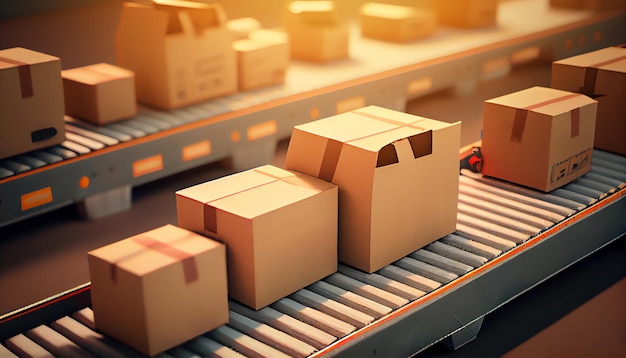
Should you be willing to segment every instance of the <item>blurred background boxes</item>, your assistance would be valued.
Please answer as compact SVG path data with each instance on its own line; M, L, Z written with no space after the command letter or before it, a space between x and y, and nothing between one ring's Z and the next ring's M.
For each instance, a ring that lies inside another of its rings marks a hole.
M437 16L435 11L428 9L423 9L407 6L402 6L380 3L370 2L363 5L360 9L360 14L359 21L361 33L365 37L394 42L408 42L422 38L431 35L436 31L437 25Z
M65 140L63 84L61 78L61 63L59 58L35 51L19 47L0 50L0 144L0 159L61 143Z
M279 31L263 29L258 29L249 33L247 38L238 40L234 42L233 46L237 54L238 77L239 91L245 91L284 83L286 74L290 61L289 38L286 33Z
M294 1L289 3L283 14L283 25L290 38L291 58L300 60L316 62L325 62L349 58L349 29L347 23L340 20L335 5L334 1Z
M137 97L139 102L161 109L172 109L237 92L237 74L235 53L232 48L233 36L227 25L226 17L220 5L180 0L155 0L152 5L128 2L124 4L117 30L115 43L117 55L117 65L135 72Z

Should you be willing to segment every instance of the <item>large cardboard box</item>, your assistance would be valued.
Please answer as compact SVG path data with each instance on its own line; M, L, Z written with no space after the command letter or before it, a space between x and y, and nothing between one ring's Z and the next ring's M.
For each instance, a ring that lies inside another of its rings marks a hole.
M100 63L62 71L65 102L65 114L82 119L99 125L103 125L134 116L137 112L137 107L135 89L135 77L133 72L107 63Z
M459 171L460 122L451 124L374 106L370 106L297 126L293 130L286 157L285 167L324 179L339 186L339 260L347 264L371 273L454 231L456 223Z
M170 109L237 92L237 82L236 57L232 48L233 36L227 26L224 13L220 5L180 0L154 0L152 4L124 2L115 40L118 66L126 68L135 72L137 97L138 101L160 109Z
M91 296L96 329L148 355L154 355L224 324L229 321L226 264L226 250L224 245L192 232L172 225L166 225L90 251L87 255L91 280Z
M360 12L360 26L361 34L365 37L386 41L397 42L407 42L419 39L433 34L437 27L437 16L434 10L405 6L368 2L361 7Z
M553 7L574 9L583 10L601 11L617 9L622 8L626 8L626 0L550 0L550 6Z
M65 140L63 85L61 77L61 64L59 58L24 48L17 47L0 50L0 159L61 143Z
M553 62L552 71L551 87L584 94L598 101L594 147L600 149L626 155L626 48L618 47L609 47L599 50Z
M443 25L467 28L473 28L493 26L497 24L497 16L499 0L430 0L430 4L437 12L439 23Z
M335 272L337 268L337 204L338 190L335 185L310 176L267 165L180 190L176 194L178 225L220 240L227 245L229 293L232 298L255 309L259 309Z
M284 83L287 70L290 62L289 39L288 35L281 31L262 29L251 31L248 38L235 41L233 46L237 54L238 68L239 90L245 91Z
M290 38L290 49L291 57L295 59L314 62L326 62L349 58L349 30L348 25L340 20L333 1L292 1L285 9L283 16L283 25Z
M483 159L483 174L547 192L566 184L590 170L597 105L596 101L584 95L550 88L533 87L527 89L488 100L484 103L482 149Z

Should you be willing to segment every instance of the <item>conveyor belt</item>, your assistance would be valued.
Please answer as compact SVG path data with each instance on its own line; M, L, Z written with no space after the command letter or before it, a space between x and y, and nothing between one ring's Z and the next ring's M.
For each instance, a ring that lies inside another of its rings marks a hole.
M626 158L595 149L591 171L576 181L550 193L544 193L468 172L460 174L459 212L457 231L372 274L367 274L341 264L337 272L258 311L253 310L235 302L230 302L230 322L164 353L159 357L189 357L213 355L222 357L257 356L277 357L286 356L407 356L431 345L445 337L457 337L469 329L477 330L485 315L559 271L620 237L626 233L626 223L623 219L626 209ZM136 352L94 330L93 313L89 305L89 283L40 303L0 317L0 356L3 348L17 356L50 352L51 356L139 356ZM462 307L455 303L470 296ZM583 233L593 228L593 238Z
M512 67L540 58L558 59L626 42L626 11L599 13L549 8L547 0L501 1L498 16L499 26L473 30L449 28L442 28L430 38L406 44L395 44L363 38L356 26L351 27L351 59L322 65L293 61L287 73L285 85L244 92L171 111L160 111L142 107L136 117L120 122L99 127L68 118L66 122L67 140L59 145L0 160L0 227L73 203L86 203L88 215L92 204L87 199L118 192L192 168L227 158L231 158L237 171L269 162L273 156L276 143L290 135L294 125L368 105L375 105L403 111L408 100L451 87L459 93L469 93L478 82L507 74ZM526 21L531 16L535 21Z

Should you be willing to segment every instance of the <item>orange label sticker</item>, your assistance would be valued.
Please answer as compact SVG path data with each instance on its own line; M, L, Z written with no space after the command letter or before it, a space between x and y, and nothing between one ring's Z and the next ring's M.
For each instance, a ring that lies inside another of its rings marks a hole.
M47 187L22 195L21 198L21 206L22 212L36 207L53 201L53 199L51 187Z
M277 123L274 119L269 121L263 122L249 127L247 130L247 141L252 141L264 137L275 134L277 131Z
M347 112L364 107L365 105L365 98L362 96L356 96L354 97L348 98L337 102L336 107L336 113L339 114Z
M200 142L194 143L183 147L182 152L182 160L186 162L195 159L205 156L208 156L211 152L211 146L209 140L205 140Z
M133 163L133 177L138 177L161 170L163 167L163 158L161 154L153 156L139 160Z

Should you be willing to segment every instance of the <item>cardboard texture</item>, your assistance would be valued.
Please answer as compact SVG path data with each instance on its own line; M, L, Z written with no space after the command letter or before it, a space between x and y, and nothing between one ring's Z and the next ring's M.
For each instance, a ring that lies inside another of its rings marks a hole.
M362 36L385 41L396 42L408 42L422 38L433 34L437 27L437 16L435 11L427 9L419 9L414 7L394 5L370 2L363 5L360 10L360 27Z
M584 95L550 88L534 87L485 101L484 105L483 122L482 154L484 159L483 174L547 192L560 187L588 172L591 166L591 162L597 105L596 101Z
M335 60L345 59L349 57L349 30L347 24L340 21L333 1L292 1L286 8L283 15L283 25L290 38L290 50L291 58L301 60L315 62L327 62Z
M626 8L626 0L550 0L550 6L553 7L575 9L585 10L600 11L610 10L622 8Z
M233 35L227 26L225 16L220 5L216 3L211 4L180 0L154 0L153 4L149 5L141 3L124 3L115 39L117 65L135 71L137 100L150 106L162 109L171 109L234 93L237 89L237 74L235 53L232 47Z
M437 11L438 21L441 25L468 28L473 28L493 26L497 24L498 0L430 0L430 6Z
M609 47L603 49L553 62L552 71L551 87L584 94L598 101L594 147L626 156L626 142L625 138L626 124L626 48L616 47Z
M157 354L228 322L228 303L226 265L226 250L224 245L197 234L172 225L166 225L88 252L89 271L91 279L91 295L96 329L148 355Z
M297 126L293 130L285 162L286 168L321 178L339 186L339 260L347 264L371 273L448 234L455 231L458 194L458 157L460 142L460 122L451 124L374 106L370 106Z
M337 268L337 218L338 190L335 185L313 177L267 165L211 181L178 191L176 197L178 225L224 242L227 246L229 294L234 299L254 309L259 309L335 272Z
M290 62L289 39L286 33L278 31L261 29L252 31L247 39L237 40L233 45L237 55L239 90L244 91L284 83L287 70Z
M19 47L0 50L0 144L0 159L5 158L61 143L65 140L63 87L61 77L61 64L59 58L42 53Z
M133 72L107 63L101 63L75 68L62 71L66 114L75 117L100 125L106 124L134 116L137 112L135 88L135 77Z

